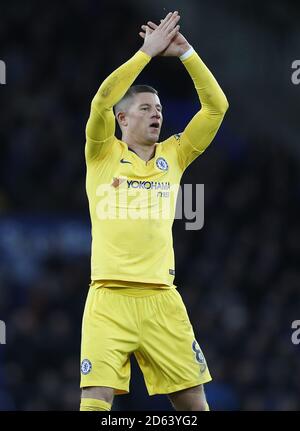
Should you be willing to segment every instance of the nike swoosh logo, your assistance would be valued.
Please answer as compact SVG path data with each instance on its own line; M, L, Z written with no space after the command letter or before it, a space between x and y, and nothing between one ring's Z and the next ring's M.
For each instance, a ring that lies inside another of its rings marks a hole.
M130 161L124 160L123 158L119 161L122 163L127 163L132 164Z

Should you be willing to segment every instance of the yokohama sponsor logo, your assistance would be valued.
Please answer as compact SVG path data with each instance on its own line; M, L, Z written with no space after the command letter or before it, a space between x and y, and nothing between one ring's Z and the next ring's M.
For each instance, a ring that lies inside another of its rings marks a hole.
M165 190L169 190L170 188L170 183L168 182L161 182L147 181L127 180L127 182L128 188L143 189Z

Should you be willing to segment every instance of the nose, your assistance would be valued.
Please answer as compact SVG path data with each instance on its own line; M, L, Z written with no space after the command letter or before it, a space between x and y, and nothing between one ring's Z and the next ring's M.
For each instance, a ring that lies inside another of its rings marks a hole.
M161 112L155 108L153 113L152 116L153 117L157 118L155 119L160 119L161 117Z

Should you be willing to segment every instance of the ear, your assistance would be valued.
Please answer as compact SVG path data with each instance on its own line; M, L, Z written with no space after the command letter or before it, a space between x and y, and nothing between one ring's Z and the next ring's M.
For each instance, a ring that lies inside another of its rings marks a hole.
M121 128L121 126L125 127L129 124L128 123L126 116L126 113L124 112L118 112L116 116L118 122L120 126Z

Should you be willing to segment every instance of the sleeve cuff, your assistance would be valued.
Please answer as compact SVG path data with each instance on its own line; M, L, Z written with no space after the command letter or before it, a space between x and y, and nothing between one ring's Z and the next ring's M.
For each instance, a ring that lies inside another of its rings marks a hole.
M194 52L194 48L192 47L190 47L186 52L179 57L180 60L183 61L190 57Z
M138 54L138 56L143 57L145 57L143 58L149 61L153 58L152 57L144 52L145 51L138 50L136 54Z

